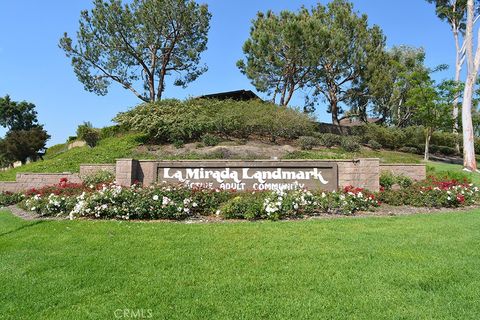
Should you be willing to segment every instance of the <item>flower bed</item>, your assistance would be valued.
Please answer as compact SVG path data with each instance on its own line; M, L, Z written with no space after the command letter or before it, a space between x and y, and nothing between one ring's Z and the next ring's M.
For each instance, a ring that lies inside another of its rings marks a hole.
M54 186L30 190L23 194L0 193L0 204L5 205L19 202L24 209L42 216L64 216L72 219L82 217L97 219L140 219L144 220L165 219L181 220L193 217L215 215L227 219L264 219L275 220L323 214L351 215L359 211L372 211L382 203L397 206L407 205L421 207L451 208L472 205L480 203L480 193L478 188L470 183L453 180L444 181L430 178L425 181L406 184L400 189L383 190L375 194L363 189L349 186L336 192L313 192L305 190L257 192L238 192L202 189L190 189L182 186L160 185L146 188L137 185L127 188L112 184L86 185L80 184L72 184L65 180Z
M439 180L431 175L427 180L414 183L410 186L395 190L383 190L378 193L378 200L384 203L396 206L407 205L419 207L451 208L472 205L480 203L480 195L478 187L465 181L451 180Z

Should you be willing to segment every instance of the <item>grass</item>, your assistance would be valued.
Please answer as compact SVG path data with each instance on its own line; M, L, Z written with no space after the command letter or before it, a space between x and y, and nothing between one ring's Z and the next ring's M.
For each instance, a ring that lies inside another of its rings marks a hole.
M443 173L447 173L447 172L451 175L456 175L470 177L473 183L479 185L480 185L480 174L475 172L471 173L463 171L463 167L460 165L452 164L437 162L429 161L427 164L427 171L430 172L434 172L440 175Z
M138 134L128 134L121 136L108 138L101 140L95 148L85 147L76 148L69 150L65 150L65 145L57 145L50 149L45 156L43 161L34 162L20 167L0 172L0 181L14 181L17 173L24 172L54 172L79 172L79 164L88 163L114 163L115 159L139 156L134 151L137 146L141 144L142 140L142 136Z
M22 221L5 211L0 212L0 314L3 319L114 319L116 310L152 311L153 319L424 319L477 319L480 309L480 216L478 210L466 213L374 218L344 218L318 221L197 224L169 223L145 223L106 221Z

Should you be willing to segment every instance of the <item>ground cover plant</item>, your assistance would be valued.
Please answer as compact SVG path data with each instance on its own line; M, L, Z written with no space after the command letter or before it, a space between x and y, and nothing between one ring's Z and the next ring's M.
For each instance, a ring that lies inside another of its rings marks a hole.
M253 136L257 137L264 137L273 142L280 138L293 139L313 133L314 129L314 123L311 117L292 108L286 108L262 101L244 101L201 99L190 99L185 101L175 100L166 100L149 104L142 104L131 110L120 114L114 119L118 124L146 134L153 141L159 142L198 141L206 134L217 134L226 137L248 138Z
M4 319L113 319L115 310L151 310L154 319L310 319L323 318L390 319L394 318L421 319L434 317L438 319L476 319L480 311L479 301L480 269L473 267L480 264L480 210L465 213L353 219L329 219L295 222L187 224L167 223L143 223L120 221L44 221L24 221L5 211L0 211L0 301L0 313Z

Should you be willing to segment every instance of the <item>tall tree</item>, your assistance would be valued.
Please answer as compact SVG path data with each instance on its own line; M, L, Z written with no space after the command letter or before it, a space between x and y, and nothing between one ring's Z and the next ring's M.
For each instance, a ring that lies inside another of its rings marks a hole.
M11 99L7 94L4 98L0 98L0 126L7 128L9 130L28 130L34 127L38 127L37 113L35 109L35 104L24 101L19 102L13 101Z
M464 170L476 171L477 167L475 155L474 140L474 131L472 121L472 103L475 85L477 81L478 72L480 67L480 33L477 29L477 46L474 54L474 22L476 18L476 7L479 5L473 0L468 0L467 5L467 14L465 40L467 67L467 76L464 89L462 108L463 145L464 165Z
M8 95L0 100L0 126L8 129L5 138L0 140L0 163L19 161L25 162L29 158L32 160L36 160L44 149L47 141L50 137L38 122L37 115L34 104L24 101L20 102L12 101Z
M269 10L266 14L259 12L253 23L250 33L250 38L243 44L243 50L246 56L246 60L238 60L237 65L241 72L247 76L258 91L266 93L271 96L273 102L284 106L288 105L295 92L304 86L308 79L310 68L307 63L307 49L305 40L306 24L308 17L307 10L303 9L298 14L287 11L283 11L278 15Z
M80 25L76 37L76 42L65 33L58 44L71 60L76 76L84 85L85 89L100 95L106 95L112 81L120 84L145 102L160 100L165 89L165 79L174 72L177 76L173 84L184 87L195 80L208 69L205 65L200 65L200 54L207 49L207 37L211 15L206 5L200 5L192 0L135 0L130 4L123 5L121 0L94 0L94 7L90 12L86 10L81 12ZM144 83L142 90L135 87L138 82Z
M465 58L465 47L462 40L462 37L465 31L466 25L465 21L466 17L467 0L426 0L430 3L435 4L437 16L442 20L447 22L450 25L454 40L456 52L455 65L455 76L454 81L459 82L461 81L461 72ZM458 111L459 97L453 101L453 110L452 114L453 118L453 132L458 135L459 127L459 109ZM460 150L460 146L457 142L456 147L458 153Z
M367 15L360 15L354 11L353 6L350 2L343 0L334 0L328 4L326 8L319 4L311 11L310 27L307 40L310 63L313 67L312 75L309 84L313 89L313 97L326 100L328 107L327 112L332 113L332 124L339 124L339 116L343 111L341 105L356 97L364 98L362 82L363 84L367 66L383 54L385 45L385 38L381 30L378 26L369 27Z

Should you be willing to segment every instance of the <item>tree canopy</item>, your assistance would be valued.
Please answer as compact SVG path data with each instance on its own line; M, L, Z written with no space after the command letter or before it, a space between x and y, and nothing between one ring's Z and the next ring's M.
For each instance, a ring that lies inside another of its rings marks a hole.
M383 56L385 39L381 30L378 26L369 27L366 15L361 15L355 12L351 3L344 0L334 0L326 6L319 4L311 9L302 8L299 12L282 11L278 16L271 12L259 13L253 23L249 39L245 43L243 49L247 59L237 62L238 67L250 79L257 90L272 95L274 101L279 94L281 105L287 105L296 90L305 89L312 93L306 104L308 110L312 111L317 101L321 99L326 101L334 123L338 123L339 115L343 112L342 104L360 103L358 99L370 100L364 84L368 76L373 76L368 72Z
M184 87L196 79L208 69L200 63L201 53L206 50L211 15L206 5L200 5L192 0L135 0L131 3L123 4L121 0L94 0L94 8L90 11L86 10L82 11L75 41L66 32L60 40L59 45L70 59L76 76L84 85L85 89L100 95L106 95L113 80L145 102L160 100L165 89L165 81L168 76L175 74L174 85Z

